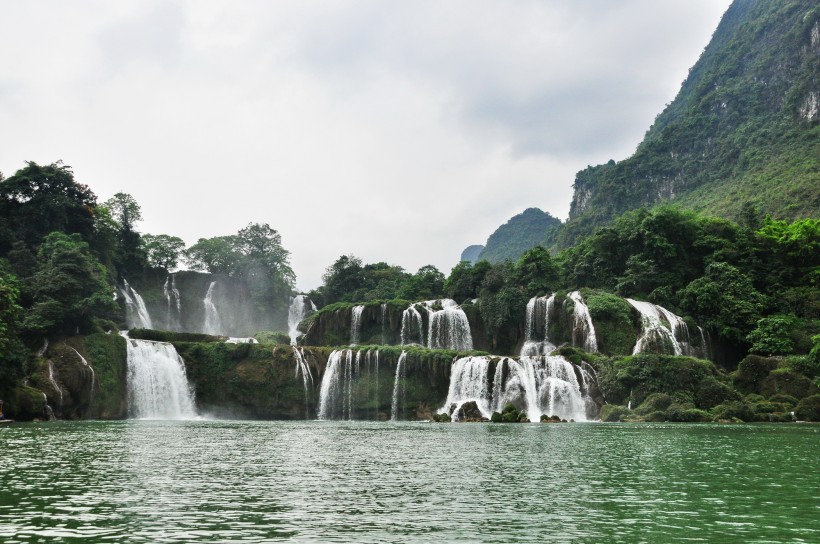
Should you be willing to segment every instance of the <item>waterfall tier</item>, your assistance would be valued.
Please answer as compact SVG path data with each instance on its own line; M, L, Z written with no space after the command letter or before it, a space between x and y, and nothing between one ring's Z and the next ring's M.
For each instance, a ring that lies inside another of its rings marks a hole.
M218 335L222 334L222 321L214 301L216 287L218 285L216 281L210 282L205 298L203 299L204 315L203 331L205 334Z
M463 351L468 351L473 349L472 337L469 322L466 315L459 305L453 299L436 299L413 304L405 310L402 316L401 341L402 345L409 345L414 344L425 345L430 349L447 349ZM418 307L426 310L428 323L425 343L423 319Z
M129 417L137 419L190 419L196 416L192 389L188 382L183 361L171 344L126 338L127 344L127 381Z
M153 324L151 318L143 299L136 290L133 289L125 279L123 279L123 287L120 291L124 297L126 312L126 323L129 328L138 328L153 329Z
M698 346L693 345L688 325L681 317L658 305L647 302L625 299L641 314L641 334L638 338L633 349L633 354L651 352L707 358L709 354L707 342L702 329L698 326Z
M313 302L305 295L298 295L291 298L288 313L288 331L291 345L296 345L298 338L303 334L297 329L300 322L317 310Z
M460 407L469 402L475 402L483 417L489 419L493 412L501 412L508 403L512 403L518 409L526 412L531 421L538 422L542 415L557 416L563 419L586 420L589 409L596 405L590 397L590 387L594 382L594 378L587 369L574 365L561 356L544 356L494 359L486 356L460 358L453 363L447 400L439 412L449 414L457 419ZM491 373L493 363L495 367Z

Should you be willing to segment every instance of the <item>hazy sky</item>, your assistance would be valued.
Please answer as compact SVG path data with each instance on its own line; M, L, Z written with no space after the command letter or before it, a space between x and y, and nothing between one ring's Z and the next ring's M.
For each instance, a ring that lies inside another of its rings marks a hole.
M387 261L412 271L431 263L447 274L466 245L483 242L501 224L530 206L567 218L575 172L590 165L630 156L657 114L672 100L718 23L730 0L400 1L36 1L0 0L0 170L8 177L30 160L45 164L60 160L73 167L77 180L90 186L102 202L117 192L131 193L143 207L142 233L179 235L190 244L202 237L232 234L250 222L266 222L281 233L302 290L318 286L323 270L341 254L353 254L368 262Z

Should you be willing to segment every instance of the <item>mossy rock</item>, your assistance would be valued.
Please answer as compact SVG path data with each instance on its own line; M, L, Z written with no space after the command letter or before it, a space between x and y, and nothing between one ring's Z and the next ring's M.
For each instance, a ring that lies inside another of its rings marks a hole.
M447 423L451 422L451 418L449 414L445 413L441 413L437 414L434 414L432 420L436 422L443 423Z
M664 411L654 411L643 417L644 421L649 422L662 422L667 421L666 412Z
M645 415L654 412L664 412L672 404L673 400L671 396L664 393L654 393L649 395L639 407L635 411L636 414L641 415Z
M740 420L746 422L755 421L755 414L751 404L745 401L730 401L715 407L711 412L715 419L720 420Z
M622 421L630 414L630 410L627 407L619 405L607 404L601 408L600 417L601 421L608 422L617 422Z
M781 393L777 393L767 398L771 402L780 403L789 406L791 410L798 404L799 400L795 397L791 395Z
M735 390L728 385L721 382L711 376L707 376L701 382L695 393L694 398L696 406L701 409L710 409L727 401L741 400L741 395Z

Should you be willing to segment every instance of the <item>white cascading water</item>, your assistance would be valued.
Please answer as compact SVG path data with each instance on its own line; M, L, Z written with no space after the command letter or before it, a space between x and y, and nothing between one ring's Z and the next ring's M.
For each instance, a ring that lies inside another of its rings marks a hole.
M391 406L391 421L398 421L402 402L405 402L406 391L404 387L404 383L406 376L406 363L407 353L406 351L402 351L397 363Z
M381 320L380 318L381 324L381 345L386 345L386 336L387 314L387 304L382 302L381 307Z
M218 311L214 302L215 291L217 284L216 280L210 283L205 298L203 299L204 313L203 333L213 335L220 335L222 331L222 322Z
M561 356L543 356L522 356L517 360L513 358L501 358L496 362L492 390L489 386L489 369L492 358L487 356L460 358L453 363L447 400L439 412L456 417L460 407L468 402L475 402L482 416L489 419L493 412L502 412L507 403L511 403L525 411L530 421L538 422L542 415L554 415L563 419L586 420L587 405L591 402L587 389L593 378L586 369L574 365Z
M175 278L175 274L169 274L163 286L163 294L166 301L166 324L168 330L177 331L181 329L181 298L180 293L176 286Z
M354 374L354 351L349 349L333 350L328 360L320 388L320 394L318 414L318 419L322 420L337 419L353 419L352 403Z
M708 357L708 347L702 329L698 326L701 343L700 349L692 345L688 326L683 319L665 308L651 303L627 298L626 300L640 313L641 317L642 330L633 349L633 354L654 350L666 354Z
M573 315L573 324L572 343L588 352L596 352L598 351L596 334L589 311L581 296L579 291L573 291L568 296L574 302Z
M257 339L252 337L230 337L224 342L231 344L257 344L259 343Z
M303 334L297 329L300 322L317 310L313 302L305 295L298 295L291 298L288 314L288 331L291 345L296 345L298 338Z
M95 372L93 368L87 361L74 347L68 346L77 355L84 366L90 370L91 379L90 388L89 404L90 406L93 400L95 381Z
M413 304L404 311L402 317L401 340L402 345L409 345L414 344L425 345L423 330L423 320L417 306L423 307L427 313L428 321L426 346L430 349L447 349L463 351L468 351L473 349L472 339L469 322L466 315L459 305L453 299L436 299Z
M294 356L295 364L295 377L298 379L301 375L305 396L305 413L307 419L309 412L309 399L314 386L313 376L305 356L303 349L299 349L295 344L291 346Z
M491 397L488 385L488 372L491 358L486 356L473 356L456 359L452 365L447 399L440 413L446 412L455 417L463 404L474 401L483 416L489 419L492 413L491 406Z
M128 406L129 417L137 419L193 419L196 415L192 390L188 382L183 361L176 351L173 345L166 343L131 339L126 336L127 348L127 372Z
M400 337L401 345L425 345L423 331L423 323L421 314L414 304L403 311Z
M526 310L526 333L525 340L520 355L527 356L546 355L555 350L556 346L548 338L550 317L553 310L555 298L555 293L548 297L534 297L528 302Z
M62 408L63 400L63 394L62 390L58 384L55 379L55 374L53 362L50 359L48 362L48 377L51 384L54 389L58 392L59 396L59 408Z
M356 305L351 310L351 326L350 345L354 346L359 344L361 332L361 319L363 311L365 307L362 305Z
M152 321L143 299L129 284L127 280L123 279L123 287L120 291L125 299L126 311L126 322L129 329L136 328L153 329Z

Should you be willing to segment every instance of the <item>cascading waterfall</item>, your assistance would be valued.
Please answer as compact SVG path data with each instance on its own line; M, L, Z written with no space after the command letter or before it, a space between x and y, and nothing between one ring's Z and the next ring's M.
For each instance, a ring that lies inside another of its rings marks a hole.
M550 316L554 307L555 293L548 297L534 297L528 302L526 310L526 334L524 343L521 352L521 356L528 356L545 355L553 351L556 347L549 339L549 330Z
M542 415L558 416L563 419L586 420L587 406L592 402L589 396L589 384L593 383L594 377L584 368L574 365L561 356L522 356L517 360L513 358L502 358L497 360L491 390L489 384L489 374L492 358L487 356L460 358L453 363L447 400L439 412L456 417L461 406L468 402L475 402L482 416L489 419L494 411L501 412L506 404L510 403L525 411L530 421L538 422Z
M708 348L703 330L698 326L701 343L700 349L692 345L688 326L683 319L665 308L651 303L627 298L626 300L640 313L642 328L641 333L633 349L633 354L651 351L691 356L708 357Z
M163 294L166 301L166 306L167 310L166 317L166 324L168 330L177 331L181 329L181 298L180 293L176 286L175 278L175 274L169 274L163 286Z
M351 328L350 345L354 346L358 344L360 340L361 330L361 319L364 308L364 305L356 305L351 310Z
M490 393L488 385L488 373L491 358L487 356L474 356L461 358L453 362L447 398L443 408L439 411L449 413L455 417L462 405L468 402L475 402L484 417L488 418L492 415Z
M414 304L403 311L402 316L401 332L400 333L401 345L424 345L423 328L423 323L421 314Z
M387 304L382 302L381 307L381 345L386 345L386 336L387 314Z
M139 419L190 419L196 416L192 391L188 382L183 361L171 344L167 343L131 339L126 336L127 346L127 377L129 417Z
M569 294L569 298L574 302L573 315L573 326L572 341L573 345L581 347L588 352L597 352L598 350L594 326L588 309L581 296L579 291L574 291Z
M306 419L309 415L309 400L314 383L312 373L305 357L304 350L292 345L292 350L294 355L294 359L296 364L295 369L295 376L298 380L301 374L305 396L305 409Z
M322 420L337 419L352 419L352 395L353 365L354 351L349 349L333 350L328 360L320 388L320 396L318 414L318 419Z
M399 417L399 413L402 405L406 405L406 390L404 386L406 375L406 364L407 352L403 350L397 362L396 375L395 373L394 383L391 406L391 421L398 421Z
M222 324L220 316L214 302L214 293L218 282L214 281L210 283L210 284L205 297L203 300L204 310L204 318L203 331L205 334L216 335L220 335L222 331Z
M469 322L464 312L454 300L448 299L442 299L438 301L429 301L425 303L429 313L428 336L428 348L433 349L447 349L463 351L469 351L473 348ZM442 305L442 310L434 310L430 302L438 302Z
M153 324L143 299L129 284L127 280L123 279L123 286L121 292L125 300L126 312L126 322L129 329L134 328L138 328L153 329Z
M464 312L458 304L452 299L436 299L413 304L404 311L402 316L401 345L409 345L414 344L425 345L423 319L418 309L420 305L427 313L428 321L426 346L430 349L448 349L464 351L472 350L473 346L469 322Z
M300 322L317 310L313 302L305 295L298 295L291 298L288 314L288 331L291 345L296 345L298 338L303 334L297 329Z

